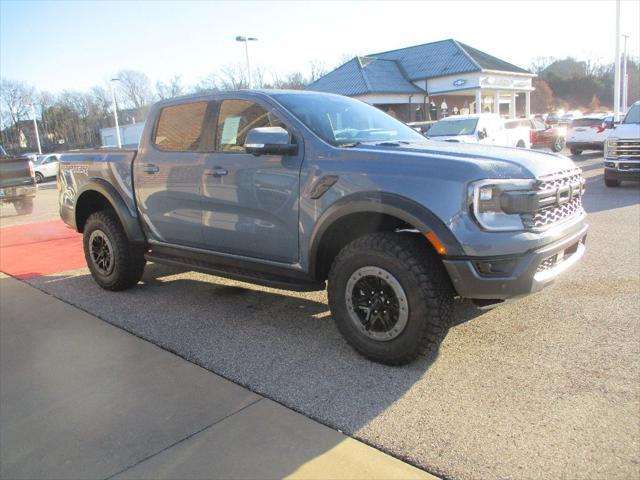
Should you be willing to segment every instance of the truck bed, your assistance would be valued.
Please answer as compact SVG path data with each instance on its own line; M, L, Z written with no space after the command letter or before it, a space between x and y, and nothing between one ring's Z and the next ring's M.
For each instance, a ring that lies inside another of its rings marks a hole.
M33 179L31 175L29 163L30 160L26 157L10 156L0 156L0 188L5 188L17 186L29 185L33 185Z
M59 171L61 216L65 219L65 213L72 212L79 192L89 183L97 182L115 189L123 199L132 217L137 216L133 193L132 174L132 164L137 152L135 149L97 149L68 152L63 154L60 159Z

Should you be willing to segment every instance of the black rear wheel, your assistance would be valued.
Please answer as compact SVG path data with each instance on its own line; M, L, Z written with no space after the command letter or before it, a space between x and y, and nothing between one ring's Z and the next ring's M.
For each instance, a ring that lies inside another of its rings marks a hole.
M83 242L85 257L92 276L98 285L107 290L123 290L134 286L141 279L146 263L143 246L132 244L127 239L126 234L116 214L111 210L97 211L90 215L84 227Z
M35 177L37 183L42 183L44 181L44 177L43 176L40 172L36 172Z
M29 198L24 198L17 200L14 204L16 211L19 215L23 215L32 214L34 206L34 201L32 197L27 197Z
M342 250L333 262L329 276L328 294L331 311L337 327L350 345L361 354L371 360L391 365L402 365L410 362L427 351L435 351L446 334L453 302L453 290L446 272L440 260L421 236L395 233L377 233L364 236L353 241Z
M582 150L573 148L570 148L570 151L572 155L580 155L582 154Z

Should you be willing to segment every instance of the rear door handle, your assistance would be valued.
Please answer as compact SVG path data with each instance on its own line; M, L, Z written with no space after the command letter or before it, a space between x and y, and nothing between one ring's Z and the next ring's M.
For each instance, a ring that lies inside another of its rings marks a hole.
M143 167L143 171L146 173L153 174L158 173L160 169L157 165L151 164L145 164Z
M219 177L224 176L228 174L228 170L224 168L220 167L214 167L214 168L207 170L205 174L210 175L217 177Z

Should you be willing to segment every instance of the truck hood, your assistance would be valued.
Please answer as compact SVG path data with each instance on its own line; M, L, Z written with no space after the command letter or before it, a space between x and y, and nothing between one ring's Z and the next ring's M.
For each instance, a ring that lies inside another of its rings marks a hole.
M640 124L619 124L610 134L608 138L631 139L640 139Z
M456 135L454 136L441 136L427 137L432 141L444 141L456 143L478 143L478 138L474 135Z
M409 155L425 162L436 159L440 162L446 160L457 163L463 163L474 167L486 178L516 178L539 177L576 168L575 162L564 156L549 152L534 151L527 149L466 143L434 141L430 140L423 143L403 144L396 146L390 146L371 144L360 144L354 150L373 152L373 151L389 153L394 152L400 156Z

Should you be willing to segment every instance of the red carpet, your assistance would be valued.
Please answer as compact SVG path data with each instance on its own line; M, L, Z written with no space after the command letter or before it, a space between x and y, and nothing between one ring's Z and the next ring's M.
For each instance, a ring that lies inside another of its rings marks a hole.
M57 273L86 266L82 244L82 235L70 229L60 220L50 221L0 228L0 271L20 279L24 279Z

